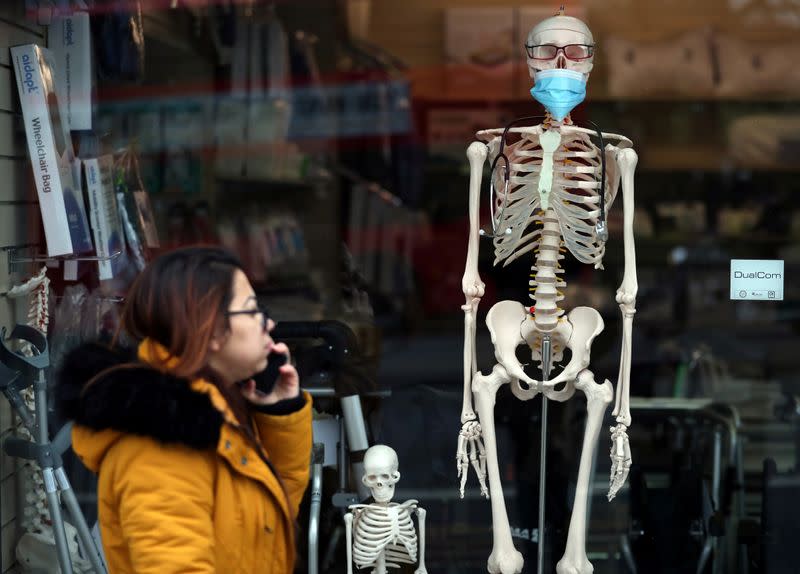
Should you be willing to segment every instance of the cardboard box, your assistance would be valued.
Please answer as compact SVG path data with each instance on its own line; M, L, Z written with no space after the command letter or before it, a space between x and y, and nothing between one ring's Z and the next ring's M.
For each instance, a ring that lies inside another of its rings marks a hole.
M89 16L88 12L77 12L70 16L55 18L48 29L48 48L53 54L57 72L58 92L64 95L68 130L92 130L92 83L91 42Z
M49 256L56 256L88 252L93 249L81 190L75 181L76 165L69 131L65 121L66 113L61 96L57 92L54 76L57 72L50 51L34 44L11 47L11 55L17 82L29 150L41 211Z
M160 244L154 214L148 193L144 190L137 190L133 192L134 202L136 206L136 211L140 228L142 232L145 245L151 249L156 249L160 248Z
M83 161L86 177L90 208L90 217L96 248L97 256L106 258L124 250L124 233L118 209L113 180L113 158L110 154L96 158L87 159ZM99 275L100 280L112 279L119 271L118 267L124 259L121 255L112 260L98 261Z
M445 92L449 99L467 100L496 99L510 99L513 95L513 79L514 63L519 57L519 49L513 45L515 36L515 9L511 6L494 8L449 8L445 14L445 45L446 71Z

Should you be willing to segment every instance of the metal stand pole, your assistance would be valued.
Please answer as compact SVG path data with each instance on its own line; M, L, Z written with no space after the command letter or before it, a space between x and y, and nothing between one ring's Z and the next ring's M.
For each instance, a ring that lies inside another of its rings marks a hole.
M714 432L714 444L712 470L712 481L711 488L712 508L715 512L719 510L721 477L721 466L722 434L719 428L716 428ZM719 537L712 533L708 533L698 563L696 573L701 574L705 571L708 561L713 555L712 572L715 573L720 572L720 567L722 563L719 550Z
M545 522L546 465L547 431L548 409L548 398L542 393L540 460L538 536L537 569L538 574L544 574ZM551 368L551 340L549 334L544 334L542 339L541 358L542 382L548 382Z
M319 570L319 535L320 519L322 500L322 486L324 455L324 443L314 443L312 447L311 474L311 495L309 525L308 570L308 574L318 574Z
M357 491L362 499L367 498L370 494L369 489L359 480L363 474L363 454L369 447L365 422L361 406L361 398L358 394L341 397L340 401L349 448L352 472L356 478L355 482Z
M714 445L712 487L712 492L714 508L714 512L721 513L722 464L722 431L718 426L714 433ZM720 551L721 542L720 537L715 535L712 539L713 541L713 555L712 574L722 574L724 563L724 553Z

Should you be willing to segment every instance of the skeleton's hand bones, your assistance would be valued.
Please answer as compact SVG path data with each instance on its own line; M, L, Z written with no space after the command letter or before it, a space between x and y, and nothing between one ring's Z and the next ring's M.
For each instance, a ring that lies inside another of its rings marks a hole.
M461 480L460 487L460 497L463 498L470 462L474 468L480 482L481 494L488 499L489 493L485 480L486 474L486 452L482 440L482 431L480 423L476 421L468 421L463 424L459 434L457 454L457 464L458 476Z
M615 426L610 428L612 442L610 455L612 462L610 477L610 486L608 496L609 501L613 499L626 481L628 475L631 467L632 461L629 440L627 433L627 428L624 424L620 423Z

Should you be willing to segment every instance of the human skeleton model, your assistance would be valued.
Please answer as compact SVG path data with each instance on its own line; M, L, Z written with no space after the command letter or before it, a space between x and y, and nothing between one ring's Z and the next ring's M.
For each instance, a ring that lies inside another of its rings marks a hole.
M602 133L601 142L612 142L599 149L589 137L598 133L573 125L568 113L581 99L593 62L593 37L585 23L562 13L538 23L527 37L529 75L536 81L532 94L548 109L542 125L481 130L467 151L470 167L470 231L466 267L462 282L465 302L464 393L457 457L462 497L470 463L478 475L483 496L491 496L494 544L487 566L490 573L514 574L522 571L523 556L514 548L500 481L493 411L497 389L508 383L519 400L530 400L540 392L548 399L565 402L578 389L586 395L588 412L575 496L565 553L556 568L557 574L589 574L594 570L585 553L586 514L592 460L606 407L615 392L610 381L598 384L589 368L592 341L605 327L598 310L578 306L567 314L558 307L565 284L559 262L567 251L579 261L601 270L606 238L605 211L613 202L621 185L623 191L625 264L623 281L615 296L623 316L623 341L614 415L617 423L612 429L610 501L626 481L632 460L626 431L631 422L629 400L632 325L637 289L633 232L633 183L637 156L624 136ZM500 301L489 310L486 320L498 362L487 376L477 370L475 350L476 311L485 287L478 274L479 208L482 169L488 155L493 159L492 221L495 262L506 265L529 252L535 252L530 284L535 307L527 308L517 301ZM527 345L542 366L543 382L528 376L514 353L519 345ZM548 378L549 366L561 362L566 348L572 357L556 377ZM516 142L505 142L510 133Z
M375 445L365 452L363 482L370 490L375 503L351 505L350 510L345 516L348 574L352 574L353 558L357 568L373 567L372 574L387 574L387 568L398 568L402 564L415 564L419 553L419 562L414 574L428 574L425 565L425 521L426 511L418 506L416 500L409 500L399 504L391 501L394 495L395 485L399 480L398 461L395 450L383 445ZM411 515L416 511L419 525L419 545Z

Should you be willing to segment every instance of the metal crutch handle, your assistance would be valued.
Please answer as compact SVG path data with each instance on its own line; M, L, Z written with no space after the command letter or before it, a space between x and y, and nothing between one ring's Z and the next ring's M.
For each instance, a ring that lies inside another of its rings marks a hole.
M27 325L17 324L7 339L5 327L0 329L0 362L11 368L31 375L48 367L50 363L48 347L46 336L40 331L33 327ZM28 343L37 351L34 356L26 357L10 349L5 342L10 340L20 340Z

